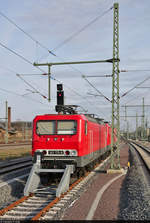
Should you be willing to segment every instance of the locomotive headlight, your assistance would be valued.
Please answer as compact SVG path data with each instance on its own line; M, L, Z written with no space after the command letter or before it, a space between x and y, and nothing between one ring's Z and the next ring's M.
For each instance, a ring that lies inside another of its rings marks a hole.
M77 154L77 152L78 151L75 150L71 151L71 155L74 156L78 155Z
M65 153L66 156L77 156L77 151L75 150L66 150Z

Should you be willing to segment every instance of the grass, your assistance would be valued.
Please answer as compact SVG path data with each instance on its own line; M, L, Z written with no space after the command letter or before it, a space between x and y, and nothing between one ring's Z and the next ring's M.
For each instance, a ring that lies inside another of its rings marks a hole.
M21 148L10 148L0 149L0 160L4 160L9 159L21 157L29 155L31 155L31 146L27 146L29 147Z

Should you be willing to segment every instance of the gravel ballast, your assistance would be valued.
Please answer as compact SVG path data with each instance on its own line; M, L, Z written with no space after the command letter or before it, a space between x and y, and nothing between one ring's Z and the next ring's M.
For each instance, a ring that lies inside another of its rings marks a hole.
M12 202L18 199L22 196L23 196L23 192L26 180L27 180L27 177L23 178L22 177L23 176L28 174L30 170L30 168L26 168L26 169L19 171L14 171L14 172L10 174L6 174L0 177L0 209L1 209L8 205ZM17 178L16 180L11 182L12 183L6 183L10 181L15 178ZM4 186L1 185L5 184L4 185ZM20 177L21 175L21 178L18 177Z
M126 175L115 182L105 191L94 215L93 220L150 220L150 192L148 183L147 179L144 174L142 165L138 158L135 151L126 144L122 144L120 154L121 167L127 167L128 160L129 162L130 160L131 166ZM116 177L112 175L100 174L97 179L93 183L86 192L81 195L80 199L74 203L73 207L69 208L66 212L64 216L63 220L85 220L90 208L92 204L92 200L96 197L96 191L103 186L99 185L101 184L105 185L109 178Z
M141 163L138 158L137 154L133 148L131 146L130 151L130 155L131 167L128 172L124 181L121 189L120 202L120 211L118 215L118 219L121 220L150 220L150 190L149 183L145 177Z
M121 167L127 167L128 159L132 165L128 170L127 174L120 178L109 187L103 195L95 213L93 220L150 220L150 185L144 173L143 166L139 160L138 156L134 149L126 144L122 144L121 154ZM82 191L75 196L73 196L71 201L68 203L67 208L64 206L61 210L59 214L56 218L56 220L60 219L65 220L85 220L87 215L94 200L97 195L97 193L107 182L113 178L117 174L105 174L100 172L96 172L96 174L89 184L86 185ZM14 199L18 197L22 193L23 189L24 182L20 181L10 186L9 184L6 188L0 188L0 205L4 204L9 199ZM4 178L0 180L1 182Z

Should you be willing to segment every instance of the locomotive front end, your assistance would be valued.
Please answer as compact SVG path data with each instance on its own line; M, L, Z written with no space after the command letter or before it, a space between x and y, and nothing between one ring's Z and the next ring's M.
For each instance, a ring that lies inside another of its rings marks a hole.
M78 119L76 116L68 115L46 115L42 116L38 116L34 119L33 126L33 137L32 150L32 154L35 159L36 155L36 152L41 153L42 163L43 168L62 168L68 164L76 164L76 159L78 156L78 140L79 136L78 131Z

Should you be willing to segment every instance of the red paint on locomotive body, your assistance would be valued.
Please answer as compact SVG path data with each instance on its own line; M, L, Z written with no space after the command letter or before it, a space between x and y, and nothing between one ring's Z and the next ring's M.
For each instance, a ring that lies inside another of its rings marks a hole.
M81 116L77 115L45 115L41 116L37 116L34 120L33 123L33 144L32 149L33 153L38 149L49 149L47 150L54 149L74 149L80 152L79 149L81 146L82 140L81 140L83 132L82 129L82 120ZM70 120L77 121L77 126L76 133L74 134L57 134L56 132L53 134L38 134L36 130L37 130L37 123L40 121L60 121L64 120L68 121Z
M107 123L106 122L107 135L107 145L111 145L111 128L109 124Z
M40 152L45 151L44 156L45 159L48 160L56 159L62 157L69 160L79 160L80 156L82 158L86 157L90 161L85 161L84 160L85 164L80 164L83 166L90 162L92 159L96 159L99 154L99 150L105 150L110 149L111 143L111 129L108 123L102 123L96 119L87 116L82 114L66 115L62 115L49 114L43 115L36 116L33 122L33 130L32 153L33 156L35 152L40 151Z

